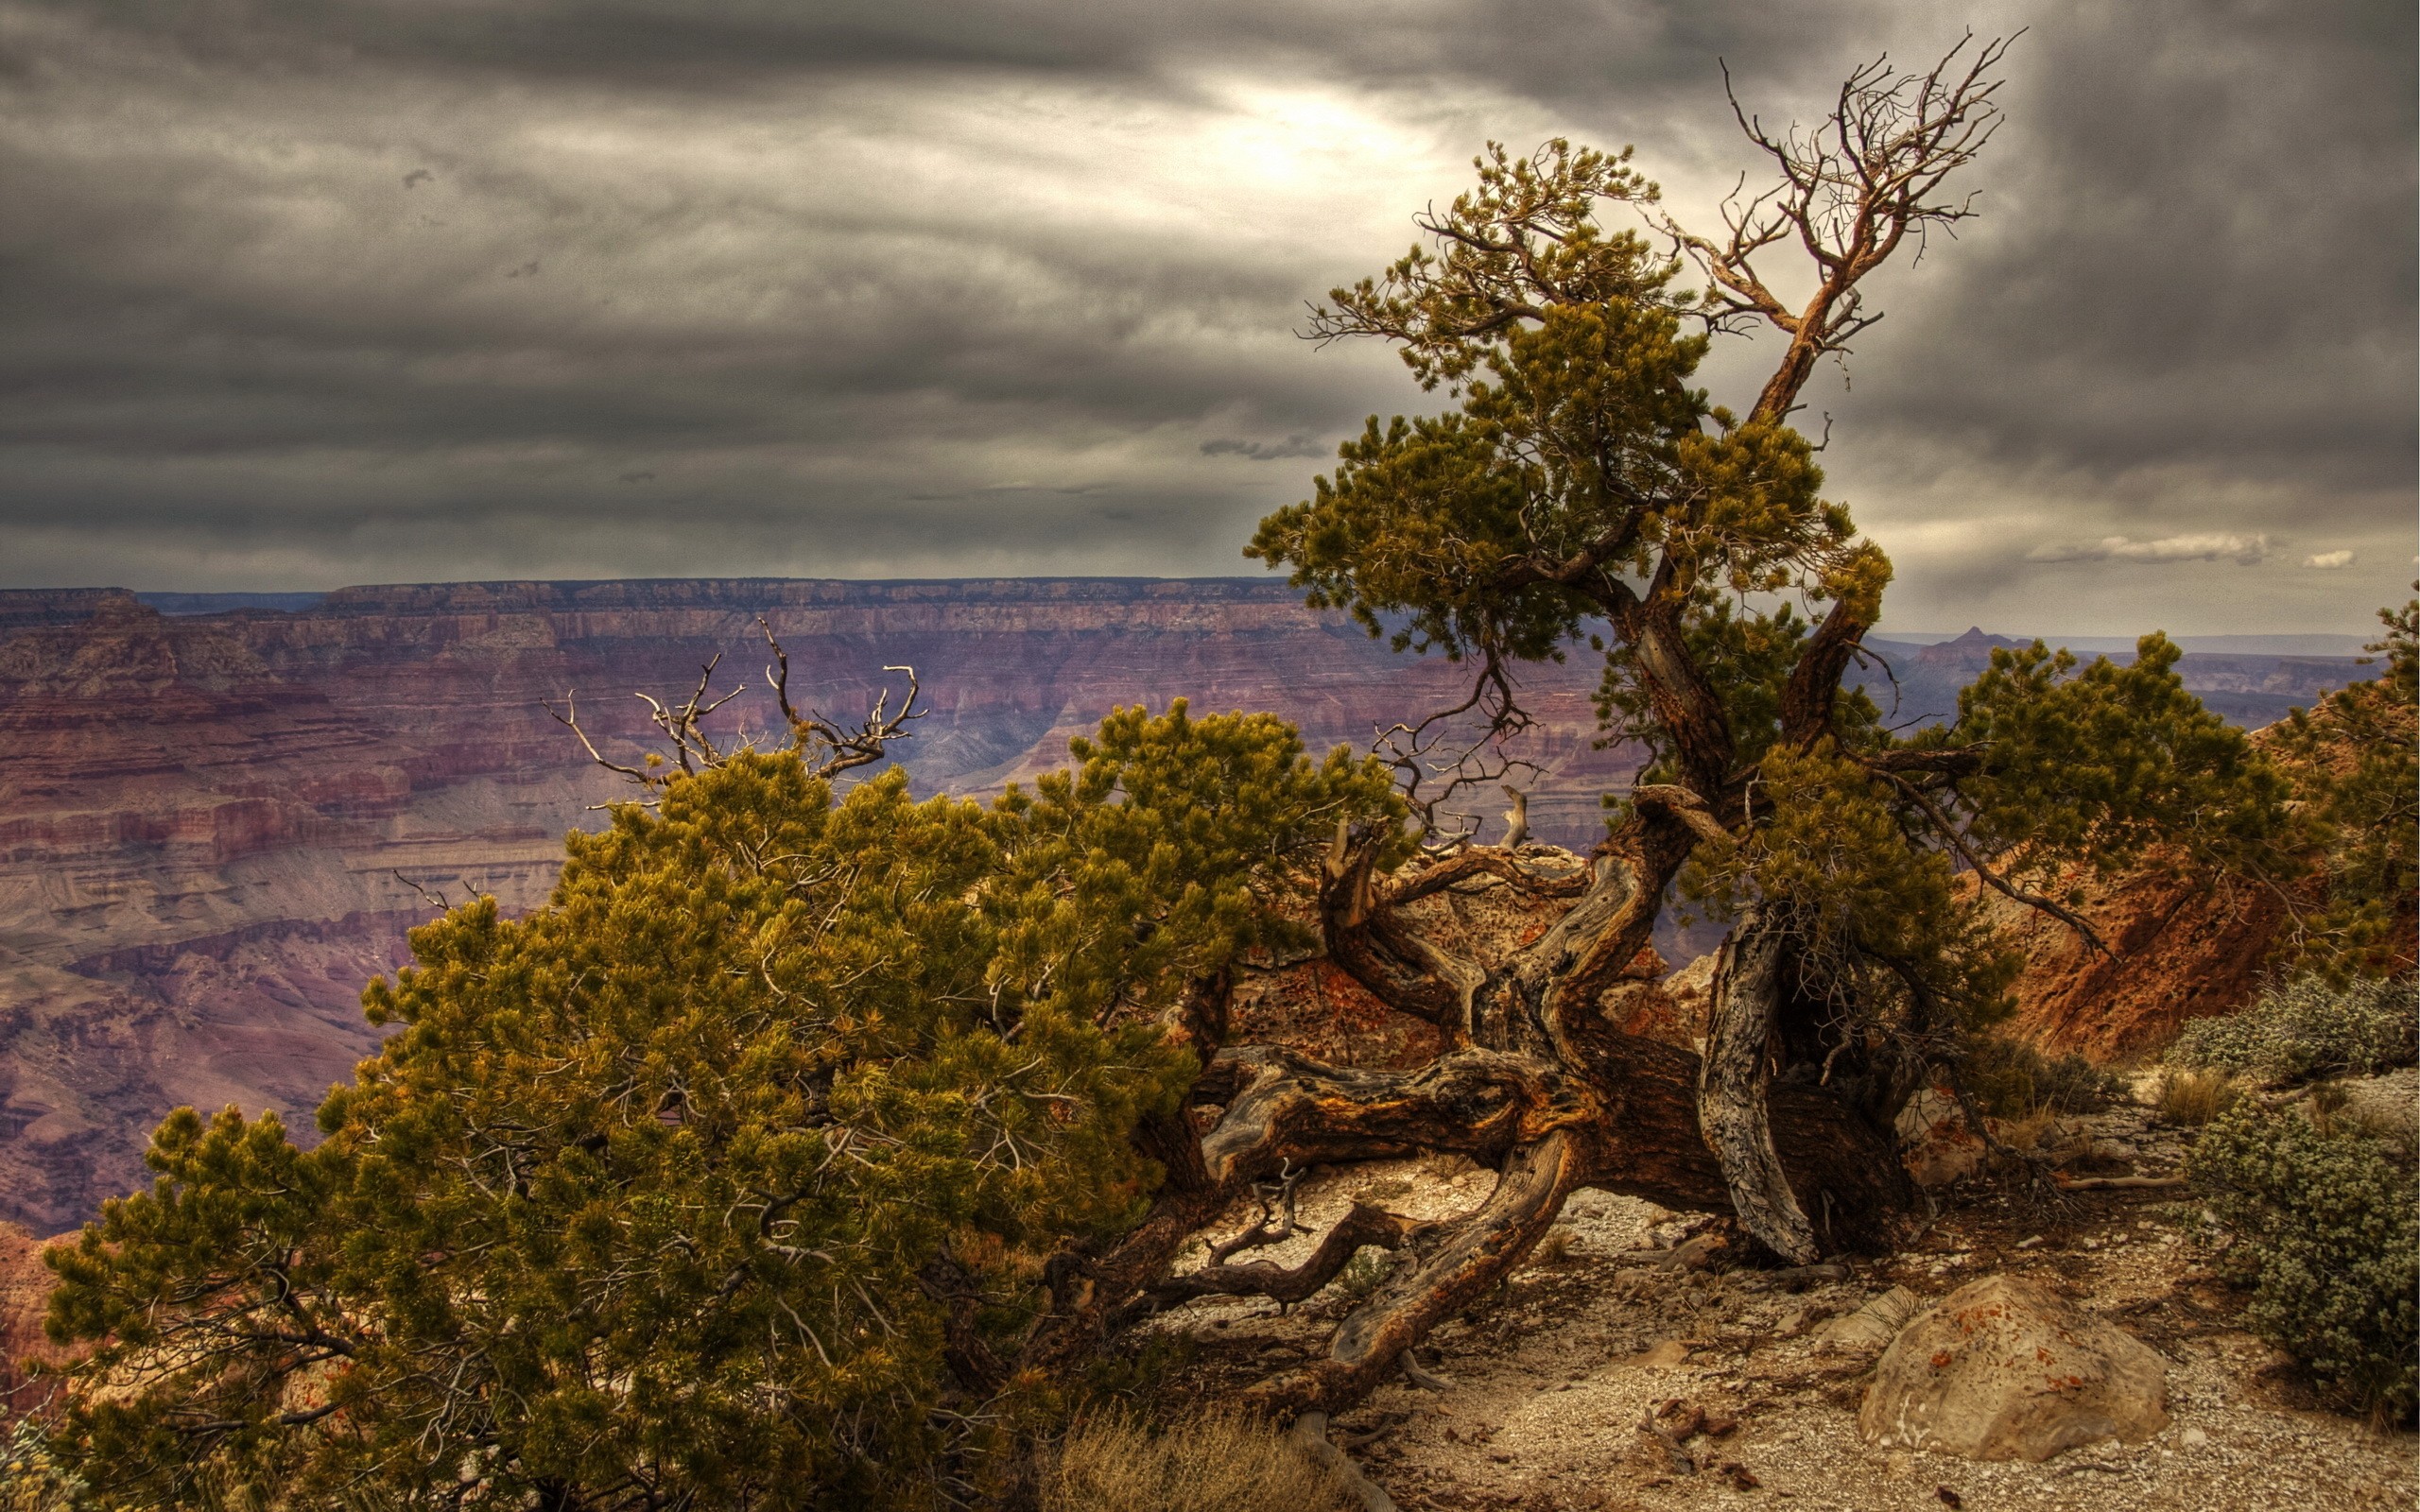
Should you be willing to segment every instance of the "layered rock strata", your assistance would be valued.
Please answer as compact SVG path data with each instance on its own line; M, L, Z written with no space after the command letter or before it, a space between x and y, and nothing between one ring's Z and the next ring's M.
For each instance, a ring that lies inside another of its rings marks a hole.
M357 1009L360 985L407 959L404 931L441 901L492 892L511 911L535 905L553 883L566 830L599 822L594 807L624 795L542 706L576 691L582 723L614 760L632 761L649 745L644 693L676 702L719 655L718 687L762 679L761 615L791 653L793 699L851 720L913 664L931 710L903 761L920 789L985 794L1062 764L1066 741L1118 705L1189 697L1197 710L1268 709L1298 723L1310 748L1369 744L1374 732L1458 700L1466 668L1397 654L1274 580L1018 579L879 583L757 579L415 585L341 590L305 607L167 614L113 590L0 591L0 1217L45 1234L72 1227L144 1177L139 1156L149 1128L178 1104L278 1110L304 1139L318 1097L376 1042ZM1600 832L1599 795L1629 782L1636 754L1595 747L1594 668L1577 662L1526 672L1535 730L1529 827L1539 840L1585 848ZM1995 643L1976 635L1937 647L1877 647L1900 668L1902 719L1943 713ZM1689 1011L1642 984L1626 996L1628 1017L1685 1039ZM768 730L775 711L761 688L716 716L718 738ZM1688 960L1708 944L1668 931L1664 954Z
M0 593L0 1216L48 1234L81 1222L104 1196L140 1182L147 1132L176 1105L278 1109L305 1139L318 1097L376 1042L357 1009L361 984L406 959L404 932L441 900L492 892L511 911L535 905L553 882L565 831L600 821L593 807L624 795L542 706L576 692L582 723L615 760L633 761L649 746L644 693L677 703L718 654L717 687L758 682L715 719L717 737L735 740L775 725L757 619L763 615L791 655L793 700L852 721L913 664L932 712L902 751L918 788L982 795L1063 763L1066 741L1118 705L1189 697L1197 711L1269 708L1300 724L1310 748L1368 744L1374 731L1444 704L1461 671L1436 659L1403 658L1274 581L1025 580L890 583L713 581L434 585L341 590L307 610L164 616L122 592ZM1530 821L1540 835L1586 843L1597 831L1597 793L1628 781L1626 753L1594 750L1589 671L1549 666L1528 690L1543 724L1530 754L1547 768Z

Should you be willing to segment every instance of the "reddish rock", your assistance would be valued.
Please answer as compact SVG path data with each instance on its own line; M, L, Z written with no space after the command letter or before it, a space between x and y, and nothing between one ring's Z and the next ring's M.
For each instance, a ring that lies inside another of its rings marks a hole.
M32 1361L57 1362L67 1358L69 1352L49 1343L42 1331L43 1314L56 1278L40 1260L43 1242L16 1225L0 1223L0 1426L38 1405L47 1394L47 1383L30 1377L25 1366Z
M2246 884L2214 886L2196 881L2163 857L2105 883L2081 878L2053 889L2081 884L2085 897L2078 911L2111 946L2108 955L2094 952L2067 925L1993 893L1985 894L1985 911L2027 957L2016 988L2015 1030L2050 1052L2075 1052L2100 1062L2158 1049L2190 1019L2235 1011L2252 998L2269 963L2286 910L2273 892Z

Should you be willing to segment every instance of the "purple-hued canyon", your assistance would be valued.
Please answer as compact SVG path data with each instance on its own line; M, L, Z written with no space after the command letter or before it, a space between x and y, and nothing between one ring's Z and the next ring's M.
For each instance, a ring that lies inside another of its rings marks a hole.
M543 707L576 690L582 722L619 761L646 749L646 694L677 700L719 653L717 686L758 683L717 718L732 733L772 723L756 621L762 614L791 654L793 699L847 720L864 713L892 663L917 667L929 710L903 761L920 789L985 794L1063 761L1066 741L1119 704L1189 697L1197 710L1270 709L1299 724L1309 747L1367 746L1376 730L1454 701L1461 668L1393 652L1275 580L1007 579L911 582L704 580L458 584L363 588L234 610L208 597L85 590L0 592L0 1217L45 1234L70 1228L143 1177L140 1156L148 1129L174 1106L275 1108L302 1133L317 1102L376 1041L356 1005L363 982L406 959L404 932L443 899L493 893L511 911L544 900L568 831L626 792ZM1595 747L1594 667L1580 660L1532 670L1534 833L1582 847L1597 833L1599 794L1628 782L1637 753ZM2259 725L2362 673L2346 658L2187 656L2186 682L2236 722ZM1876 643L1898 681L1897 723L1943 715L1996 644L1979 633L1929 647Z

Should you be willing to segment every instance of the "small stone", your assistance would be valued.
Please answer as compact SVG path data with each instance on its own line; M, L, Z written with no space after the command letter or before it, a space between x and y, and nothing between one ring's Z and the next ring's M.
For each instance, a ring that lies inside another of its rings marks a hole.
M2197 1427L2191 1427L2185 1430L2180 1438L2181 1445L2187 1449L2198 1449L2205 1447L2209 1442L2208 1435L2203 1430Z
M1825 1344L1850 1348L1884 1346L1903 1327L1920 1305L1914 1294L1905 1287L1895 1285L1857 1311L1832 1323L1821 1334Z

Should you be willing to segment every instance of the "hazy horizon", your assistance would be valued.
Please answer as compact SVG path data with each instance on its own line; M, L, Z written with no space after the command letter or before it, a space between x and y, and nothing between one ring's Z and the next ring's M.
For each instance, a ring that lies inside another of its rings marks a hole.
M1173 576L1167 575L982 574L950 576L832 578L748 576L628 576L608 578L504 578L343 584L318 590L237 590L137 589L119 584L85 584L8 591L30 593L124 592L168 615L206 614L246 609L304 610L337 591L518 583L564 585L618 582L737 581L856 583L872 586L1010 581L1199 582L1285 589L1282 577L1244 574ZM2170 634L2187 653L2357 658L2377 634L2284 631L2264 633ZM1901 627L1884 624L1868 632L1867 640L1904 645L1930 645L1975 632L2014 640L2038 639L2085 654L2131 651L2139 636L2165 627L2152 625L2123 635L2088 634L2024 626L1996 627L1978 622L1959 629Z

